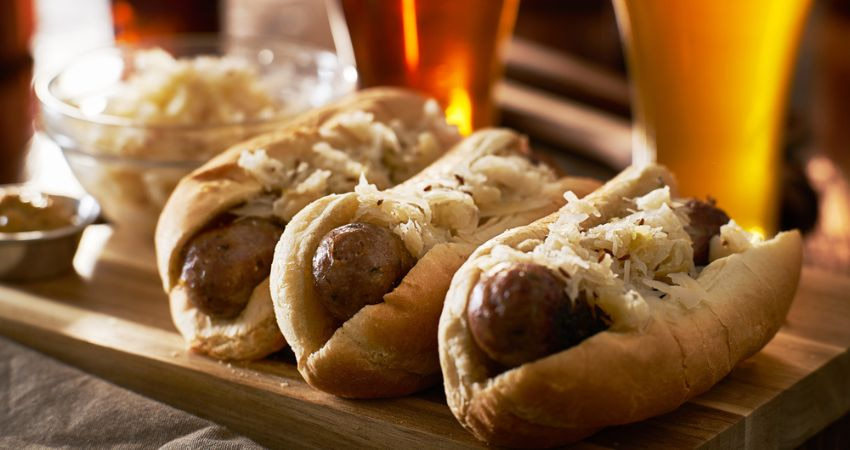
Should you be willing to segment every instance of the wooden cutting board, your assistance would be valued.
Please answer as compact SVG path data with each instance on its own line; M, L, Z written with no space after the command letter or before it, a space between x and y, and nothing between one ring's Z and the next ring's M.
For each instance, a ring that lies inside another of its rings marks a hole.
M88 228L74 264L78 273L43 282L24 284L0 284L0 334L4 335L123 386L217 422L268 446L328 447L359 446L405 448L466 447L480 446L455 420L445 404L441 386L408 398L370 401L344 400L313 390L303 382L295 368L293 355L285 351L261 362L241 364L219 362L187 352L171 322L166 299L154 268L150 242L114 234L108 227L101 225ZM791 447L799 444L850 411L850 279L807 268L786 325L764 350L742 363L713 389L671 413L636 424L608 428L576 447L693 447L740 448Z

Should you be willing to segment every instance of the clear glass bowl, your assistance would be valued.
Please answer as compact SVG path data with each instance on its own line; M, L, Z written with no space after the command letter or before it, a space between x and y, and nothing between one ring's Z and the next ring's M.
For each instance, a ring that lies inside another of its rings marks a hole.
M214 155L236 143L278 127L293 115L329 102L354 90L356 83L356 72L353 67L341 63L333 53L293 43L229 38L218 36L182 36L132 45L101 48L82 55L55 75L37 79L34 87L40 108L38 125L62 150L72 170L84 188L100 202L104 214L111 223L140 233L152 234L159 214L170 193L180 179ZM128 118L90 112L90 106L103 99L134 71L133 61L138 52L155 47L163 48L176 57L190 57L203 55L239 57L254 67L263 83L284 106L283 113L270 119L225 123L148 125Z

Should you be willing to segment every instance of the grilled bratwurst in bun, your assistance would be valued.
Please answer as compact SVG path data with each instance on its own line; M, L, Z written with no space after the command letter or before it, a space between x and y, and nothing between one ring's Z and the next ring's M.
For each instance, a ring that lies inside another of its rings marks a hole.
M174 323L193 350L218 358L235 359L260 358L283 347L284 340L276 325L269 293L268 277L276 243L289 222L302 207L325 195L352 191L362 175L381 188L387 188L405 180L442 155L459 137L454 129L448 126L437 104L411 92L397 89L373 89L360 92L335 104L308 113L295 119L276 132L253 139L229 149L183 179L170 198L159 220L156 236L158 266L165 290L169 295Z
M419 175L387 191L363 182L352 193L327 196L306 207L287 225L275 252L270 280L278 324L297 357L299 371L308 383L319 389L344 397L380 397L399 396L433 385L439 378L436 325L451 276L476 246L508 228L523 225L557 210L564 202L563 191L570 188L581 194L599 186L595 181L577 178L559 178L555 171L533 157L524 137L508 130L492 129L474 133Z
M798 231L786 232L766 241L741 229L712 201L676 198L673 176L663 167L652 165L643 168L631 167L582 200L569 193L570 201L557 212L530 225L509 230L481 246L454 275L439 323L439 349L448 405L459 421L479 439L494 445L529 447L562 445L582 438L603 427L639 421L672 410L711 387L730 372L738 362L760 350L779 329L793 299L801 269L801 243Z

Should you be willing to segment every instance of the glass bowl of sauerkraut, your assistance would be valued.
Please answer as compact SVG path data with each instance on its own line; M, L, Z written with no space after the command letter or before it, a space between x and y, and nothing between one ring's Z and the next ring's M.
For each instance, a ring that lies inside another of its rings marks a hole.
M72 170L84 188L100 202L105 217L116 226L141 234L152 234L159 214L173 188L182 177L231 145L276 128L298 113L324 104L355 90L357 73L352 66L343 63L331 52L289 42L216 36L180 36L129 45L119 45L97 49L82 55L56 74L36 79L35 90L39 103L38 127L61 148Z

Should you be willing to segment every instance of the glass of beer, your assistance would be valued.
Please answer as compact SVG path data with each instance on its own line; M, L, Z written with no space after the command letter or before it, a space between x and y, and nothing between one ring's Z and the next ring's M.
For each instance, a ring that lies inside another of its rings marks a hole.
M352 45L361 87L389 85L410 87L434 97L445 108L448 119L464 134L494 123L493 89L495 81L501 78L503 50L514 26L519 0L339 0L339 3L329 2L329 8L341 7ZM338 24L333 24L335 33L340 33Z
M633 89L634 134L633 163L640 164L655 160L669 167L677 176L683 196L713 197L742 227L764 235L776 232L778 217L778 184L781 160L780 148L786 101L797 45L811 0L613 0L627 55Z

